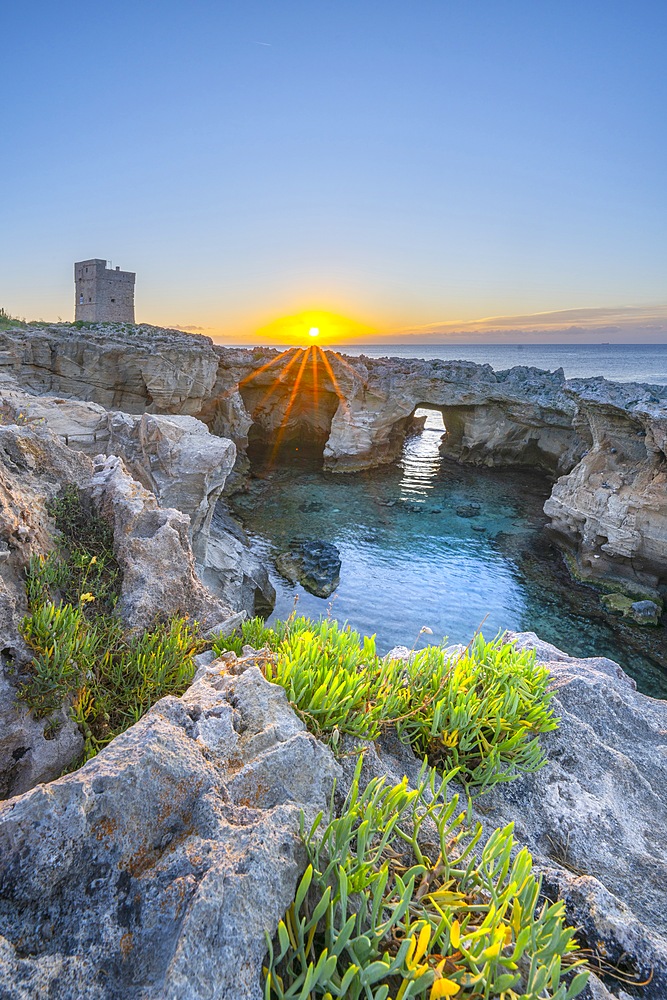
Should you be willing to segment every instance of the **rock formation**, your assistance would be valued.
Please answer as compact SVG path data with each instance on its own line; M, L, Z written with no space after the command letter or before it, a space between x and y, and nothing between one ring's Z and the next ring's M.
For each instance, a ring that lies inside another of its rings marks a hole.
M0 425L0 797L14 794L57 776L81 751L81 736L65 711L58 717L36 722L15 694L23 669L31 657L20 636L19 623L27 611L25 591L25 569L32 556L45 554L54 547L55 530L46 505L69 484L75 484L94 501L99 512L114 526L114 551L123 575L119 610L130 627L150 625L156 617L185 612L212 626L230 617L232 610L203 586L196 574L189 537L190 519L178 510L160 507L154 495L133 480L118 457L101 460L96 468L87 456L68 447L42 423Z
M108 325L84 329L65 325L10 330L0 334L0 367L33 392L68 395L132 413L180 413L201 417L213 433L234 440L238 455L229 488L237 488L247 465L246 448L255 441L276 455L281 447L321 449L325 468L334 472L356 471L396 460L419 405L441 410L446 429L441 452L463 463L526 466L559 478L546 508L557 540L568 550L572 567L584 578L626 588L636 597L660 598L666 580L667 514L666 492L667 388L622 386L599 379L566 381L562 370L551 373L523 367L495 373L490 366L458 361L346 358L333 351L222 348L203 337L145 327L119 328Z
M235 463L236 449L232 440L211 433L201 420L184 415L132 414L107 410L100 404L45 395L36 397L19 388L14 379L6 375L0 381L2 404L6 417L34 426L46 425L67 445L92 457L101 454L120 456L134 479L152 492L161 507L174 507L189 516L188 534L194 553L197 572L208 588L232 608L254 614L272 609L275 595L265 570L251 552L240 531L230 519L221 515L212 520L215 510Z
M217 997L260 1000L265 941L291 901L306 859L298 841L300 808L308 821L327 803L336 775L340 800L354 771L356 740L342 743L341 770L327 750L305 731L288 704L283 690L266 682L260 670L265 654L246 647L240 659L230 653L200 668L194 684L181 699L166 698L78 772L0 804L0 970L7 1000L27 1000L43 993L69 1000L82 995L99 1000ZM475 802L475 816L488 830L513 821L517 842L530 848L548 894L565 898L569 920L580 927L580 942L635 982L651 979L641 993L645 1000L663 1000L667 992L667 853L660 833L667 819L667 704L640 695L617 665L605 659L575 660L527 633L512 637L519 646L532 646L553 673L560 729L544 738L547 762L542 771L496 787ZM388 735L364 751L364 779L383 773L392 781L415 779L421 765L408 747ZM600 1000L623 996L617 985L611 994L595 979L590 995Z
M298 835L302 808L310 821L326 807L338 769L330 752L309 735L290 709L283 690L267 683L252 658L244 659L237 674L221 673L221 662L201 671L202 675L181 699L166 698L79 771L0 805L0 993L4 1000L26 1000L45 995L71 1000L84 996L93 1000L194 1000L214 997L261 1000L261 969L266 949L265 932L272 934L290 903L306 860Z
M68 483L85 481L91 473L89 460L65 447L45 429L34 430L25 426L0 425L0 798L23 792L39 782L53 779L81 752L83 741L76 726L64 710L54 719L36 721L16 696L22 670L31 658L18 630L18 624L27 611L25 588L25 568L32 556L42 554L52 547L52 529L45 505Z
M282 576L294 583L299 582L308 591L316 596L324 598L330 596L339 584L341 565L340 553L335 545L323 541L304 539L293 539L288 549L280 553L276 559L276 567Z

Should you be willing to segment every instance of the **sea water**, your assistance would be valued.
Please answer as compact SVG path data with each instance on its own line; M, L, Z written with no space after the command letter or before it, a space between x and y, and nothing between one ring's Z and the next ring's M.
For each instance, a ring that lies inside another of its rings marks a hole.
M314 617L329 614L364 634L375 634L382 654L396 644L418 648L429 642L468 642L479 628L487 638L505 629L531 631L574 656L610 656L635 678L641 691L667 698L667 629L635 626L606 614L595 588L574 584L545 529L547 520L541 508L551 489L547 478L520 471L481 469L457 464L440 456L438 448L443 431L441 414L423 410L428 418L423 433L408 440L399 463L356 474L335 475L323 472L316 462L295 455L293 460L256 468L249 491L234 498L233 509L245 526L255 551L269 564L278 599L273 617L286 618L298 600L298 612ZM273 559L295 536L330 541L339 548L342 562L340 582L332 598L323 600L282 579L273 568ZM419 633L423 626L432 630L432 634Z
M375 358L390 356L404 358L455 360L466 360L489 365L497 371L517 366L527 366L552 371L562 367L567 379L603 376L611 381L630 382L644 382L655 385L667 385L667 344L648 344L542 345L538 344L512 345L466 345L416 344L366 345L342 346L335 349L340 353L356 356L362 354Z

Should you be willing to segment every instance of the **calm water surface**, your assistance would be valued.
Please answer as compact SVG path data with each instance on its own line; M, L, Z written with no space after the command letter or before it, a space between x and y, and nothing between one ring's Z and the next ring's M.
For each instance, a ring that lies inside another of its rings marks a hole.
M332 602L332 614L366 635L375 633L381 653L397 644L423 646L418 637L421 626L434 630L428 641L468 642L480 623L487 638L506 628L535 631L541 638L576 656L609 655L637 679L639 688L658 697L667 697L667 630L632 627L604 614L594 589L573 584L544 530L546 519L541 508L551 488L545 479L522 473L459 466L440 457L438 447L442 433L441 416L430 410L424 433L408 441L400 464L355 475L326 475L311 462L261 469L249 492L235 497L234 510L246 527L255 551L269 562L295 536L326 540L338 546L342 562L340 583ZM272 573L278 596L274 617L284 618L292 609L297 596L299 612L315 617L327 612L332 599L319 599Z
M601 376L613 381L626 382L643 382L655 385L667 385L667 344L649 344L626 345L619 344L571 345L449 345L397 344L393 345L358 345L338 348L340 353L352 355L365 354L370 357L382 357L387 356L450 360L466 360L489 365L497 371L517 366L531 366L551 371L563 367L566 378L587 378Z

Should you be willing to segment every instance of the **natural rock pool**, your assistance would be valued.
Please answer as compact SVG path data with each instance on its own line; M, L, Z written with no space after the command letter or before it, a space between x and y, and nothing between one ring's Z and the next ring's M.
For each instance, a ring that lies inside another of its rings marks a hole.
M551 487L544 477L525 472L483 469L456 464L440 457L438 449L443 431L441 415L428 410L425 430L407 441L400 464L350 475L323 473L313 457L281 455L278 463L257 465L248 492L234 496L231 511L242 521L255 552L272 565L271 576L278 595L273 618L288 616L298 596L298 612L315 617L329 613L365 634L376 634L381 653L398 644L420 647L431 641L468 642L479 626L488 638L503 629L530 630L574 656L610 656L636 679L640 691L667 698L667 628L634 626L604 612L596 589L573 583L545 530L546 519L542 507ZM280 577L272 564L276 556L295 536L335 543L341 555L340 583L332 599L318 598ZM425 625L434 635L418 635Z

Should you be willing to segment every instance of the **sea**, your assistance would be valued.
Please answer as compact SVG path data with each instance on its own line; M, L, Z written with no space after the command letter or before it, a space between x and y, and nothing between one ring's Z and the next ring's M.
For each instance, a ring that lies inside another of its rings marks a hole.
M494 370L499 371L518 366L534 367L551 371L563 368L566 378L570 379L602 376L611 381L626 382L640 382L658 386L667 385L667 344L580 344L544 345L540 344L466 345L409 343L405 344L344 345L333 348L341 353L354 356L365 355L372 358L389 357L472 361L479 364L489 364Z
M295 605L308 616L330 615L367 635L374 634L381 653L395 645L422 646L426 641L467 643L479 628L489 638L506 630L534 631L543 639L578 657L606 656L618 662L635 679L641 692L667 699L667 627L641 628L606 612L597 589L573 582L547 530L543 506L551 488L549 478L522 470L481 468L456 464L440 455L439 447L445 428L440 414L426 409L424 431L407 440L401 458L393 465L345 476L324 473L320 461L297 450L275 462L255 462L247 491L231 498L231 510L245 527L253 551L268 565L278 598L272 619L287 617ZM519 364L551 370L563 368L568 378L604 376L617 381L667 385L667 345L534 345L452 346L408 344L341 347L340 353L473 361L503 370ZM340 582L330 599L320 599L281 577L275 569L275 557L297 537L326 540L338 546L342 563ZM426 639L420 629L431 629Z

